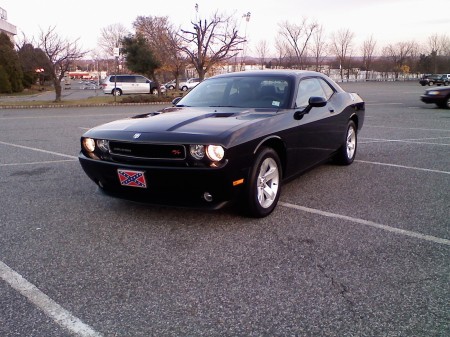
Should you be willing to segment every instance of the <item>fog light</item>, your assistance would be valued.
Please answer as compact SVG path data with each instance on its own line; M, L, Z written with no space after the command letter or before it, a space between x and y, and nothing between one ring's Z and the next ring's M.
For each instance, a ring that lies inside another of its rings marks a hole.
M198 160L200 160L204 157L205 153L205 147L202 145L190 145L190 153L192 157Z
M107 140L97 140L96 143L99 149L103 152L109 152L109 141Z
M212 195L208 192L205 192L203 195L204 200L208 202L211 202L213 199Z

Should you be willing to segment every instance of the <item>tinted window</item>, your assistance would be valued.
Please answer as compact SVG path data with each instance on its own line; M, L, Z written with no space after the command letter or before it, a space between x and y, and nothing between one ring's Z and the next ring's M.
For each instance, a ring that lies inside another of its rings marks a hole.
M206 80L197 85L188 95L179 102L180 105L195 106L217 106L255 108L286 108L289 100L292 84L290 79L284 77L266 76L268 77L256 76L237 76L233 77L218 78Z
M117 76L117 82L122 83L135 83L135 76L125 75L120 75L116 76L112 76L110 78L110 82L116 82L116 78Z
M319 80L321 84L325 94L325 97L328 101L334 93L334 89L329 85L329 83L321 79L319 79Z
M136 83L147 83L148 79L143 76L136 76L135 79Z
M308 78L301 81L300 80L298 92L296 100L296 107L304 107L308 105L309 99L311 97L323 97L328 98L324 91L321 84L319 79L315 78Z

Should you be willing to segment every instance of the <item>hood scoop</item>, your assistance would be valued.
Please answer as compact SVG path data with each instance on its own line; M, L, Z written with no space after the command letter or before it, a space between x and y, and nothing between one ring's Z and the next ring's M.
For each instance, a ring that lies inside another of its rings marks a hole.
M217 112L213 114L208 117L215 118L223 118L232 117L238 115L238 113L231 112L227 113L217 113Z
M215 113L211 113L198 116L190 119L188 119L175 125L167 130L168 131L173 131L182 127L189 124L195 123L195 122L209 118L225 118L232 117L238 115L238 113L223 113L213 112Z

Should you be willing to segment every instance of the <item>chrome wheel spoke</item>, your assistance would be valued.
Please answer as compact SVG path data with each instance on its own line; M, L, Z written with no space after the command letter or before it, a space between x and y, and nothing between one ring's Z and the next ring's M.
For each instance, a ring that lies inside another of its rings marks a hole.
M271 158L266 158L261 165L257 179L257 195L258 201L262 208L266 208L270 207L274 202L276 198L278 192L279 174L278 167L275 161Z

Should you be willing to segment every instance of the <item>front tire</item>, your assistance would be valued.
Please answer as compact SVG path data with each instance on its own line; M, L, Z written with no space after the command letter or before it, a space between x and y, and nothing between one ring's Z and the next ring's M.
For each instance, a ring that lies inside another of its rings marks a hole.
M278 202L281 190L280 186L281 180L281 164L278 154L271 148L263 147L258 153L250 173L249 183L247 189L247 203L247 212L250 216L260 218L267 216L274 210Z
M342 145L336 154L335 158L337 163L343 165L349 165L353 162L356 155L357 145L357 129L355 124L353 121L349 121L347 128L346 135L345 139Z
M448 96L445 100L444 102L440 103L439 103L436 105L440 108L446 109L450 109L450 96Z

